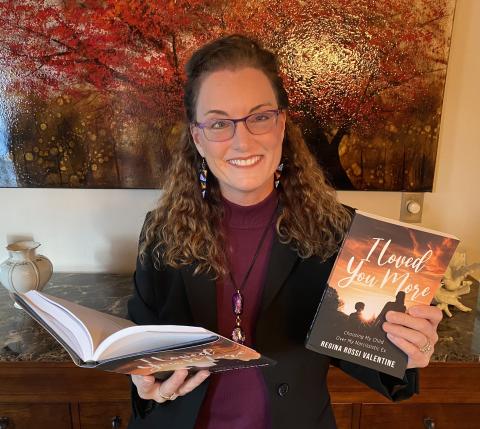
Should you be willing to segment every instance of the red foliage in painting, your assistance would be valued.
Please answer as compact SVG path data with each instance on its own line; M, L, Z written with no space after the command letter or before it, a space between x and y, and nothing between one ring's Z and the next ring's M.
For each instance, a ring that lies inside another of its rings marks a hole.
M408 123L409 118L431 112L438 107L433 86L443 84L442 79L431 79L437 72L444 73L446 66L445 19L451 15L449 0L334 0L311 1L295 0L257 1L233 0L65 0L59 3L48 0L3 0L0 4L0 65L6 71L1 85L17 91L34 89L39 94L99 92L134 116L150 115L171 126L182 117L181 88L184 62L191 52L202 43L222 34L238 32L253 35L281 55L283 76L289 90L293 115L311 128L314 123L313 137L325 157L330 157L329 164L337 167L336 175L342 174L338 148L344 136L352 132L367 136L383 131L387 121ZM343 171L343 185L348 186L348 178Z
M284 0L269 2L178 0L111 0L65 1L61 8L48 0L25 2L8 0L0 4L0 15L3 57L15 62L8 65L24 72L19 76L25 87L47 83L49 88L86 83L102 91L135 90L135 96L150 106L167 100L170 108L179 100L179 85L185 56L201 43L223 32L251 33L283 56L285 72L295 110L320 118L324 127L348 129L353 125L361 126L383 121L385 114L408 112L429 92L422 84L423 75L435 72L435 67L445 67L445 56L439 41L437 24L444 16L447 0L326 0L319 2Z
M206 38L197 37L199 23L208 26L214 25L205 10L209 3L197 0L183 1L106 0L66 1L56 6L49 0L24 2L8 0L0 4L2 65L11 70L10 83L16 83L18 88L32 89L46 95L57 90L84 91L90 89L135 99L147 109L155 109L167 121L178 120L181 110L181 56L192 47L196 46Z
M226 28L255 35L271 48L280 54L285 81L288 87L293 113L299 122L304 124L315 144L312 148L330 169L337 186L347 188L352 186L340 162L339 146L344 136L352 132L367 138L384 131L386 126L401 122L406 128L410 121L432 116L441 106L441 96L447 61L448 43L444 25L451 19L451 0L324 0L320 2L296 0L278 0L274 2L244 2L236 0L228 2L230 8L225 8L222 20Z
M425 76L446 68L444 29L439 25L446 16L448 0L324 0L320 2L277 0L274 7L266 6L266 2L237 3L228 17L229 28L248 29L257 35L280 54L284 62L284 71L289 85L293 105L299 113L319 118L325 128L342 128L349 129L353 126L371 130L373 124L381 123L392 112L409 114L429 91Z

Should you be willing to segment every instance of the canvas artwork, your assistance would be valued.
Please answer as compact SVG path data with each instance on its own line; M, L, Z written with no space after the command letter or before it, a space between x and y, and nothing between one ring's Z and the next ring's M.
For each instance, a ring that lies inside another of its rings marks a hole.
M254 36L279 55L282 75L290 97L290 114L303 131L307 143L336 189L428 191L432 188L455 0L206 0L5 0L0 3L0 187L149 188L160 188L175 144L184 129L182 99L183 65L190 54L203 43L225 34L240 33Z

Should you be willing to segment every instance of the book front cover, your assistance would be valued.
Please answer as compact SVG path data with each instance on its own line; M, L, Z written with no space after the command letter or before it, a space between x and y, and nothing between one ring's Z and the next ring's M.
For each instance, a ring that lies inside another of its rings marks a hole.
M207 369L211 372L219 372L236 369L271 365L276 363L250 348L223 337L219 336L216 340L202 344L160 351L145 352L139 355L113 359L100 363L96 368L125 374L146 375L158 374L164 372L169 373L179 369L187 369L193 372L203 369Z
M452 256L458 243L457 239L433 232L420 230L408 225L392 223L365 215L357 212L330 276L326 290L307 341L307 347L318 352L350 361L403 379L407 363L407 356L388 340L382 328L386 314L389 310L406 312L411 306L430 303Z

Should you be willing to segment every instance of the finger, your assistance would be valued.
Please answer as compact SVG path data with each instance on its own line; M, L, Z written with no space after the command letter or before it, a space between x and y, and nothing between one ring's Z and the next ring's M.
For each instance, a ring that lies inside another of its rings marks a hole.
M145 388L150 388L155 382L156 381L154 376L152 375L148 375L150 376L141 376L141 380L140 381Z
M386 333L390 333L396 337L402 338L413 344L418 348L422 347L428 342L430 337L434 334L433 330L427 333L418 331L401 325L386 322L381 326Z
M143 389L151 386L155 382L155 378L152 376L132 375L131 374L132 381L136 386L138 390L138 388Z
M443 312L439 308L435 306L425 305L418 305L409 308L408 313L414 317L422 318L429 320L431 324L435 327L439 324L443 317Z
M386 320L393 324L402 325L408 328L425 333L427 335L435 330L436 326L431 323L429 319L422 318L420 317L416 317L406 313L392 311L388 311L386 315Z
M190 392L200 385L210 374L210 372L205 370L203 370L196 373L196 374L186 381L183 384L177 391L178 396L182 396Z
M436 321L441 319L441 310L426 305L413 307L411 308L416 308L418 312L430 317L433 319L422 318L399 312L387 312L386 318L389 323L392 323L405 326L421 333L434 345L438 341L437 328L438 322ZM423 347L426 343L426 339L425 341L418 343L414 341L419 347ZM437 310L440 315L439 319L438 317Z
M393 334L387 333L388 339L407 355L408 359L407 368L421 368L427 366L433 353L433 347L431 351L426 353L422 353L417 346L411 343L403 338L394 336Z
M165 399L170 397L177 392L180 387L184 382L188 374L188 370L183 369L181 370L177 370L167 379L163 383L159 383L159 387L155 391L154 399L158 402L162 403L169 399Z
M155 388L155 384L159 385L161 383L155 383L155 378L152 376L146 376L132 375L132 381L136 386L138 394L142 399L151 399L152 393L156 387Z

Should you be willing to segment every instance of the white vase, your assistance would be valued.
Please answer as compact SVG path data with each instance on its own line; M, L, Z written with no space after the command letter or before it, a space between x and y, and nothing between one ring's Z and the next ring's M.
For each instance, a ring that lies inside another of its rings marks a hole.
M42 255L37 255L36 250L41 244L33 241L20 241L8 245L6 248L9 253L10 257L0 265L0 283L7 289L11 295L15 292L24 293L30 290L42 290L45 285L51 277L53 270L52 264L48 258ZM15 307L20 308L16 303Z

